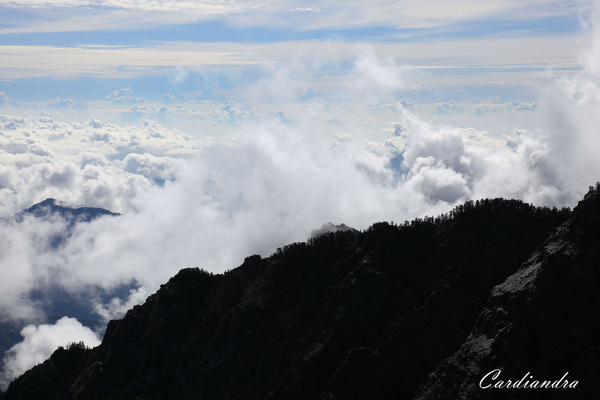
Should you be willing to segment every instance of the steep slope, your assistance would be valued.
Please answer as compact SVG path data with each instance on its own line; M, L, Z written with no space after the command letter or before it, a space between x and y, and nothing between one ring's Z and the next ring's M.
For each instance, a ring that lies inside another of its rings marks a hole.
M411 398L417 388L442 361L451 356L466 339L492 288L516 272L532 251L571 214L567 211L536 208L514 200L497 199L465 204L443 217L421 219L399 226L379 222L361 234L351 231L328 234L285 247L269 258L248 257L243 265L223 275L212 275L197 269L182 270L141 306L134 307L122 320L110 322L101 346L94 349L59 349L51 358L14 381L2 399L53 398L78 399L132 398L151 399L228 399Z
M591 399L598 398L597 384L600 373L600 192L597 184L575 208L571 219L557 230L529 259L519 271L494 288L490 298L465 343L431 375L419 392L418 399ZM534 380L555 382L566 374L564 381L578 381L576 389L497 389L493 386L500 381L519 381L523 378L532 384ZM494 380L495 372L482 381L486 373L501 369L500 375Z

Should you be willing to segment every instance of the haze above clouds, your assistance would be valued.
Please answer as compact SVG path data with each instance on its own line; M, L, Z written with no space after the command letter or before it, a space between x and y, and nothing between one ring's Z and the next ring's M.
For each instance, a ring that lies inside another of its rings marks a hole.
M311 7L294 2L260 3L163 1L110 2L58 1L0 1L0 212L4 219L50 196L77 205L101 207L123 214L77 225L70 239L56 250L44 239L64 230L67 223L59 218L1 222L0 235L0 320L32 323L21 332L24 340L6 353L3 383L50 355L56 346L80 340L61 332L77 332L88 345L97 345L97 334L66 317L51 326L29 296L32 290L58 287L74 295L134 284L129 296L102 301L100 296L80 297L103 319L115 318L145 298L183 267L197 266L216 273L236 267L250 254L270 255L279 246L307 239L311 231L328 221L365 229L375 221L400 221L445 212L465 200L489 197L519 198L537 205L571 207L598 178L599 161L599 38L593 2L555 2L431 2L376 2L368 6L330 1Z

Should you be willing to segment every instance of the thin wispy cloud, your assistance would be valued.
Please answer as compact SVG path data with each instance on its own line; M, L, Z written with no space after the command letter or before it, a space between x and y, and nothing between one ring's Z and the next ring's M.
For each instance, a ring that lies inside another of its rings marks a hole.
M73 47L0 45L0 70L5 79L15 79L50 76L62 78L82 77L119 79L161 75L170 73L174 75L208 66L263 66L267 68L274 63L303 63L322 81L326 74L334 85L340 74L349 74L352 70L338 70L342 62L351 62L366 49L379 57L386 57L398 68L428 71L427 75L415 76L415 80L424 79L433 84L443 84L446 78L465 79L465 69L471 69L472 74L467 77L473 84L497 84L512 80L514 84L526 85L548 76L548 71L558 71L562 73L581 69L578 50L573 44L573 38L559 38L539 38L526 41L513 38L505 38L437 41L425 43L382 43L371 45L354 42L301 41L264 44L179 42L173 43L154 43L140 47L105 47L87 46ZM233 71L234 78L239 72Z
M100 2L85 0L49 0L21 1L1 0L0 6L23 9L68 9L70 13L77 14L87 23L87 28L62 13L56 15L57 19L62 17L63 27L58 23L49 23L35 31L60 31L102 29L114 29L116 25L123 29L133 29L121 25L122 11L143 11L151 13L132 20L135 28L156 24L189 23L209 18L228 19L233 25L285 27L295 29L345 29L361 26L388 26L401 29L426 28L445 26L476 19L497 18L533 20L561 16L577 12L572 2L559 1L531 1L525 2L508 0L488 2L465 0L449 2L445 1L424 2L412 0L399 1L380 0L369 3L367 9L362 2L343 2L331 0L308 6L295 1L275 2L271 1L253 2L230 1L226 2L208 1L199 2L183 0L159 1L137 1L117 0ZM5 32L18 33L34 28L33 24L26 28L14 28ZM161 12L164 18L161 23L152 12ZM90 8L101 15L89 15ZM310 16L302 17L304 12L310 12Z
M120 48L104 48L33 46L0 46L0 54L3 58L0 68L5 78L17 79L26 77L45 76L49 75L59 77L93 76L100 77L131 77L145 73L154 74L159 73L152 68L187 66L196 67L206 65L239 65L254 64L249 60L244 60L241 53L216 51L184 51L165 48Z

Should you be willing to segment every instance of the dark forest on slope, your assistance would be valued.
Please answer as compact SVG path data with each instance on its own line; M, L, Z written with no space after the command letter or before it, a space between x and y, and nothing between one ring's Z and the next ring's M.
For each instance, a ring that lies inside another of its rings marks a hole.
M131 309L123 319L109 322L102 345L91 350L80 344L58 349L50 358L15 380L0 399L268 399L591 398L600 367L600 274L600 192L596 184L573 211L535 207L516 200L494 199L467 203L442 216L419 219L399 225L380 222L363 232L341 231L286 246L267 258L249 256L241 266L219 276L197 269L183 269L142 304ZM480 390L477 382L493 368L506 368L507 378L517 379L530 370L544 379L558 379L567 371L580 382L576 390Z

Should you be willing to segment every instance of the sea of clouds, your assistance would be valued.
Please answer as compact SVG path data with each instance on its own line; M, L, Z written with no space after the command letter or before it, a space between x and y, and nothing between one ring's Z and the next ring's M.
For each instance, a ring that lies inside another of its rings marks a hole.
M511 135L431 123L400 103L392 104L393 117L377 130L361 131L361 121L377 118L378 107L390 111L390 100L402 89L410 86L409 77L392 63L367 52L358 57L342 98L369 111L353 119L330 118L334 105L317 101L306 102L291 111L249 107L233 102L202 104L204 112L170 98L160 107L132 97L130 90L117 91L102 101L128 103L130 111L170 114L169 123L160 124L156 119L142 119L133 124L120 124L92 117L74 123L72 115L43 111L28 112L0 92L0 211L5 219L0 224L0 320L30 323L21 333L24 340L8 351L4 359L3 384L49 356L56 346L83 339L89 347L99 343L99 335L70 317L50 325L29 295L32 291L55 286L74 294L96 288L108 290L135 282L128 298L115 298L107 302L88 296L89 308L106 320L122 316L129 307L142 301L183 267L197 266L216 273L236 267L250 254L270 255L278 246L307 239L311 231L329 220L362 229L377 221L402 221L426 215L437 215L466 200L490 197L518 198L537 205L573 207L590 185L599 180L600 118L598 30L591 30L589 49L581 57L587 69L577 76L552 81L541 93L534 110L535 127L527 129L515 126ZM77 205L102 207L122 214L76 225L71 237L59 248L53 248L46 238L67 229L61 218L12 220L9 216L50 196ZM289 65L271 71L273 82L265 78L252 91L284 96L296 87L298 74ZM193 114L199 131L177 129L175 121ZM68 100L60 106L74 107Z

